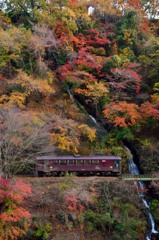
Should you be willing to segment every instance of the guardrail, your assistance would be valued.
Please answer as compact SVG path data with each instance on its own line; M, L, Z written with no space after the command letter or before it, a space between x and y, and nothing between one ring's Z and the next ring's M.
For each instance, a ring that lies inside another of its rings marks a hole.
M142 174L138 175L130 174L122 174L122 180L129 181L136 181L134 180L139 181L159 181L159 174L155 175L156 174Z

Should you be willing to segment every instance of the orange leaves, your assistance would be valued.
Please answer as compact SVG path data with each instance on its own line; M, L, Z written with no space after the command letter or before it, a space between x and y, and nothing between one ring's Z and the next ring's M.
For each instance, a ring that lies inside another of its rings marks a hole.
M14 191L13 191L11 196L14 201L18 203L21 203L26 196L31 193L31 190L30 185L25 183L20 180L18 180L14 185Z
M141 1L139 0L128 0L128 3L133 7L137 9L140 9L141 5Z
M80 33L80 35L79 33L77 37L76 38L73 34L71 37L71 41L73 44L74 48L78 50L83 47L86 46L86 43L84 35Z
M126 120L124 117L120 117L116 116L114 120L115 127L116 126L123 127L127 127Z
M106 104L106 109L104 110L104 114L108 121L116 126L122 127L126 127L136 125L138 125L142 119L141 116L139 112L139 108L136 104L123 102L118 102L120 103L111 103L107 105Z
M6 197L7 198L10 198L14 203L18 204L22 202L27 195L31 193L31 190L30 185L25 183L20 180L18 180L15 182L12 181L7 179L0 178L0 192L1 194L0 199L0 203L4 201Z
M159 120L159 106L155 106L157 105L149 102L146 102L141 105L141 110L140 110L143 116L143 117L147 118L149 117L155 120Z
M10 222L15 222L15 223L19 221L24 218L28 218L27 219L31 217L31 215L28 211L23 209L24 208L17 207L13 207L12 210L7 211L9 212L4 212L1 214L0 215L0 222L3 221L1 222L8 224L6 223L10 224Z
M15 240L20 238L18 237L25 235L28 228L29 227L28 220L31 216L29 212L20 206L20 205L24 199L31 191L30 185L24 183L20 180L19 179L16 183L12 180L8 180L0 178L0 203L1 207L0 216L0 240L6 240L11 239ZM24 223L24 219L26 220Z
M78 3L78 0L70 0L70 4L73 4L71 5Z
M137 104L122 102L118 102L120 103L111 103L107 105L106 104L106 108L103 113L108 120L109 122L118 127L127 127L136 125L140 126L139 125L146 123L147 119L150 118L155 120L159 120L159 107L157 104L148 102L141 104L141 106L135 105Z

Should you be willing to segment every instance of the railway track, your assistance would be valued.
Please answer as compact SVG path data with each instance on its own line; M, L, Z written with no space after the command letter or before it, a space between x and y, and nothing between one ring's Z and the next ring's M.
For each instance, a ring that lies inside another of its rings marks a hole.
M29 175L19 175L15 177L17 178L21 178L21 179L30 183L35 182L53 182L57 183L61 181L64 181L64 179L72 178L72 181L87 182L92 182L97 183L95 182L112 181L120 181L122 180L118 177L110 176L70 176L56 177L52 176L46 177L37 177Z

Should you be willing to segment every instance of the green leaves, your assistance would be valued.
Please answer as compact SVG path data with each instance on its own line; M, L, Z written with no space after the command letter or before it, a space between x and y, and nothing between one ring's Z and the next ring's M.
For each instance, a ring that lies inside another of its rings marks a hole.
M139 208L137 203L139 199L136 192L130 192L130 186L126 184L122 185L122 183L112 182L107 181L101 184L97 185L98 193L98 197L91 210L87 210L85 214L84 219L86 223L86 228L88 232L92 232L96 230L96 229L109 238L107 239L115 239L122 240L120 239L129 240L137 240L140 235L140 239L144 239L144 237L146 222L142 219L140 217L141 212ZM134 206L134 199L136 204ZM132 187L131 191L133 191Z
M153 199L150 204L150 208L155 219L155 222L156 220L158 224L159 222L159 200L155 199Z

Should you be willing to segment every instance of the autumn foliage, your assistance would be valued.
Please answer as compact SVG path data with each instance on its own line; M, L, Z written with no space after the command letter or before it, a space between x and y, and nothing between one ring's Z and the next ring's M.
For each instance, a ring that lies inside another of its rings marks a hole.
M137 105L132 103L121 102L119 103L113 103L109 104L105 110L104 109L104 114L108 121L112 123L116 126L122 127L126 127L134 125L139 123L141 120L142 119Z
M29 219L31 218L31 214L21 206L24 199L27 195L31 193L31 189L29 185L24 183L20 180L14 181L13 180L0 178L0 240L6 240L10 239L14 240L18 239L23 236L26 235L26 231L28 230L29 224Z
M149 102L146 102L142 104L139 106L133 103L119 102L117 103L112 103L108 105L107 106L107 107L103 112L106 118L111 123L115 126L118 127L129 127L137 125L140 126L143 124L146 124L146 121L150 118L154 120L158 120L159 118L159 111L158 107L154 104Z
M69 196L65 198L65 201L67 205L68 209L69 210L73 212L77 211L81 212L84 211L84 207L81 203L79 199L75 196Z
M141 145L149 145L149 134L153 136L156 142L159 125L159 33L158 0L145 1L137 0L120 1L108 0L65 0L33 1L5 0L0 3L1 8L0 15L0 131L0 176L12 177L20 172L29 171L33 173L35 155L44 154L71 154L78 153L82 155L93 155L98 152L108 155L125 155L123 148L123 140L140 142ZM0 240L25 239L25 234L28 228L30 216L29 212L22 207L23 200L30 192L30 187L20 181L7 180L0 178ZM103 219L100 211L97 217L101 219L97 228L107 228L110 239L121 239L123 235L129 232L130 227L119 218L120 211L126 215L126 204L121 208L115 207L115 217L107 211L113 208L107 206L111 201L103 203L105 207ZM65 200L68 210L83 214L86 209L77 195L71 194ZM152 155L158 154L156 146L152 150ZM124 235L128 239L135 239L134 235ZM155 164L149 159L154 167L158 166L157 155ZM136 226L133 219L132 226L137 230L141 225ZM90 226L93 217L89 212ZM43 201L39 201L39 206L43 206ZM117 200L114 206L120 205ZM34 232L33 226L29 228ZM121 232L119 235L112 235ZM44 199L42 194L40 199ZM141 237L136 235L136 239Z
M45 110L42 114L46 116L41 116L42 122L49 123L49 131L50 142L61 151L72 152L78 152L83 141L90 145L94 144L97 138L97 130L88 123L83 122L77 116L80 111L76 105L84 105L89 114L106 123L113 128L118 129L124 128L141 129L150 124L157 128L159 106L158 105L158 55L159 51L158 30L158 20L152 22L147 16L154 17L157 12L156 1L152 1L153 5L149 5L144 1L136 0L120 1L116 3L112 0L84 1L73 0L55 1L43 1L38 2L32 1L21 4L17 1L7 1L0 16L2 21L0 28L1 37L0 42L0 53L1 57L0 70L0 105L5 108L16 107L22 111L35 110L40 112L43 105ZM94 8L91 15L88 11L90 6Z

